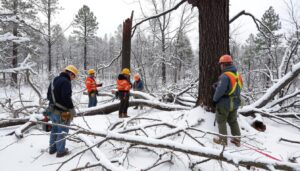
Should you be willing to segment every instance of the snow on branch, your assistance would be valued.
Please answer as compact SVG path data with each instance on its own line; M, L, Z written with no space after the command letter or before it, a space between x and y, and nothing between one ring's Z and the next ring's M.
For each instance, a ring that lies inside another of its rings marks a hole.
M30 41L30 38L25 37L21 37L15 36L11 33L9 32L7 33L3 34L5 35L0 35L0 42L13 41L11 42L19 43L26 42Z
M12 68L8 69L0 70L0 73L17 73L23 71L29 70L33 73L38 74L31 68L37 65L36 64L36 63L30 61L31 56L29 53L26 58L25 58L23 62L18 64L19 66L20 67Z
M267 91L262 97L252 104L244 107L243 108L238 110L238 112L245 115L253 113L255 108L262 108L270 102L274 97L277 93L278 93L286 86L298 76L300 72L300 63L298 63L293 66L292 67L291 71L289 72L284 76L276 83L267 90Z

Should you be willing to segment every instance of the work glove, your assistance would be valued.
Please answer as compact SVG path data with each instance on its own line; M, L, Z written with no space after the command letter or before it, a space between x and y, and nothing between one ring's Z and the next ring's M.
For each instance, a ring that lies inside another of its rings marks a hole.
M98 95L99 95L99 93L97 89L95 94Z
M100 83L95 86L100 87L104 84Z
M69 108L69 112L71 116L70 119L72 121L74 116L78 115L77 114L74 108L70 109Z

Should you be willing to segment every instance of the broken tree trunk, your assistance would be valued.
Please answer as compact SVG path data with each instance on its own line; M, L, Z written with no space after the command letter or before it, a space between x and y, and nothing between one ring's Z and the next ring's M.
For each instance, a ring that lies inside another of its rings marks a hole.
M132 26L133 12L132 10L131 17L131 18L126 19L124 23L123 21L123 34L122 51L122 68L126 68L130 69L130 63L131 45L131 34Z

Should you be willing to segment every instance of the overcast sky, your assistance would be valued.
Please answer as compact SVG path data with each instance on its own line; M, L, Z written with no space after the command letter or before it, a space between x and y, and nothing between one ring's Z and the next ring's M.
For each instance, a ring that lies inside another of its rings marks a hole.
M102 36L105 34L113 34L119 24L120 25L125 20L123 19L129 18L132 10L134 10L138 14L140 10L137 2L134 2L134 0L60 0L59 3L64 9L56 17L56 21L61 24L63 28L67 27L75 16L80 8L84 5L88 5L95 15L99 24L98 36ZM230 18L239 12L243 10L251 13L260 19L265 11L270 7L268 6L274 6L275 12L279 14L281 18L287 18L286 11L286 6L283 0L230 0ZM256 33L256 28L250 17L243 16L231 24L231 29L240 28L234 32L236 38L239 42L243 42L247 38L250 33ZM193 44L198 44L198 41L194 36L194 40L191 40ZM72 31L69 29L67 33L68 34ZM197 12L195 9L192 11ZM143 2L144 0L140 0Z

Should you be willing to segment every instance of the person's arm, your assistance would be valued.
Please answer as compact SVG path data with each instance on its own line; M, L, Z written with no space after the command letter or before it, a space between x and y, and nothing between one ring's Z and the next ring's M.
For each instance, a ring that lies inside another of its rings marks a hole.
M61 105L65 105L64 106L69 109L75 108L74 107L72 100L72 89L71 82L67 82L67 81L63 83L61 87L62 88L61 95L61 99L62 99L64 103Z
M229 78L225 75L224 74L222 75L221 76L217 86L216 90L213 97L213 101L216 103L218 102L223 95L225 95L225 94L228 89L229 82Z

